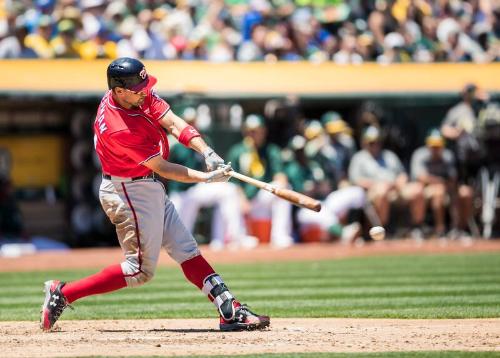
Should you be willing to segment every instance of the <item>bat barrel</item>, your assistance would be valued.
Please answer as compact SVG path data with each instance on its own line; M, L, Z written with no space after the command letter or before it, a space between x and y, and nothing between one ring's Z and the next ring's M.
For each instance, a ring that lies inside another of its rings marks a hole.
M300 193L294 191L289 189L282 188L278 188L272 185L244 175L234 171L230 171L229 174L233 177L242 181L250 184L267 191L298 206L312 210L318 213L321 209L321 204L319 201Z
M318 212L321 210L321 203L317 200L303 194L287 189L283 189L279 188L275 194L279 197L291 202L296 205L305 208Z

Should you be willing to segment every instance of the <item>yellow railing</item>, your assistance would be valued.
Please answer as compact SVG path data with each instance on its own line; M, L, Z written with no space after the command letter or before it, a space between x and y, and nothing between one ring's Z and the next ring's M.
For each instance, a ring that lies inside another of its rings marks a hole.
M194 92L216 95L240 95L253 94L257 95L278 94L326 95L351 93L438 92L458 92L466 82L474 82L486 90L493 92L500 92L500 63L486 64L398 64L390 65L366 64L358 66L340 66L332 63L314 64L305 62L295 63L239 63L219 64L200 62L145 61L149 72L158 78L157 90L161 93ZM106 68L109 61L103 60L95 61L65 60L44 61L40 60L0 60L0 93L25 91L32 92L100 93L106 90Z

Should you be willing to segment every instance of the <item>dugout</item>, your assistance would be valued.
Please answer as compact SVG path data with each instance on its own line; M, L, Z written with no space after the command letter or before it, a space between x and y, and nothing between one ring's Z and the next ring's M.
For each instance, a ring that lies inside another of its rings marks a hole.
M250 113L267 114L271 140L283 145L294 132L296 120L319 118L325 111L336 110L354 127L361 108L367 107L380 112L384 124L399 128L401 134L399 143L393 143L404 162L408 162L412 149L421 144L428 128L439 125L447 110L459 100L459 91L466 82L475 82L498 100L500 93L500 68L498 64L483 65L465 64L401 65L383 66L372 64L360 66L339 66L331 64L288 63L266 64L216 64L154 61L146 63L149 71L158 77L157 91L170 102L176 113L190 105L206 114L206 134L211 137L218 151L223 153L240 138L239 127L243 115ZM91 126L98 103L106 88L105 69L108 61L83 62L79 61L41 61L0 61L5 76L0 82L0 147L8 149L12 156L12 179L16 189L16 196L24 221L26 236L42 235L66 242L76 247L116 245L113 229L100 209L95 190L99 177L99 166L94 157ZM202 219L200 229L205 229Z

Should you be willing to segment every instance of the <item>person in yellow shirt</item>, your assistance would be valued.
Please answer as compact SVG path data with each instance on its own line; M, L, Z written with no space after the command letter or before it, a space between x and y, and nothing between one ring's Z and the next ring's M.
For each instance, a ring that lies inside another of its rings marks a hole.
M76 37L75 32L76 28L72 20L64 19L57 25L58 35L49 42L55 54L55 58L79 58L80 56L78 51L80 44Z
M36 53L39 58L47 59L54 58L55 54L53 49L50 44L50 40L52 35L52 27L53 23L52 18L48 15L42 15L39 20L37 29L35 33L30 34L26 36L24 42L26 47L32 49Z
M81 58L86 60L90 60L103 58L112 59L117 58L117 44L114 42L108 39L108 29L102 28L96 35L95 37L90 39L79 46L79 53Z
M283 165L280 148L274 144L267 141L267 128L262 116L255 114L249 114L246 118L243 125L243 140L229 148L228 159L235 171L262 181L281 187L288 187L288 181L283 169ZM275 196L264 190L260 190L256 187L246 183L238 182L250 204L249 217L256 220L271 219L270 244L277 248L284 248L293 244L292 231L292 208L290 203Z

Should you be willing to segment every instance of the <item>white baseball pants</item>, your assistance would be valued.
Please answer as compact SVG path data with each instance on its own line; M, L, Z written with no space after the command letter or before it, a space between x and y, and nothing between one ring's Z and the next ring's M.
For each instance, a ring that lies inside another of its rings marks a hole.
M319 212L315 212L308 209L300 209L297 214L297 219L300 225L307 225L314 224L319 226L326 231L329 227L338 223L340 218L348 213L349 210L362 208L366 202L366 195L364 190L360 187L354 186L350 186L335 191L329 194L323 202L323 209Z
M118 239L125 256L125 261L120 264L128 286L138 286L150 280L154 274L162 246L172 258L180 264L200 254L196 241L184 225L178 215L173 204L168 198L162 183L153 179L146 179L135 181L123 181L103 179L100 188L99 196L102 207L111 221L115 225Z
M211 243L218 242L221 247L228 242L236 242L246 235L246 231L241 208L239 188L234 184L230 183L217 182L219 183L199 183L182 192L171 193L170 198L177 209L180 217L188 230L192 233L200 207L208 207L215 206L214 215L212 222L212 234Z

